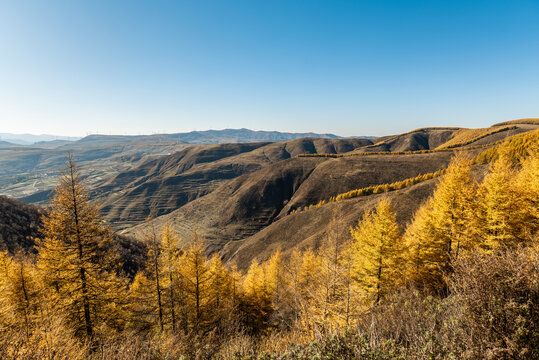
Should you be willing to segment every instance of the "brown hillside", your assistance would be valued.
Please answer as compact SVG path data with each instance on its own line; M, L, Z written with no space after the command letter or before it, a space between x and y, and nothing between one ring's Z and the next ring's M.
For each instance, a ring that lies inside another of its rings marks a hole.
M497 126L488 128L472 129L460 129L453 134L451 139L437 148L438 149L455 148L467 146L473 146L490 144L508 137L529 131L538 128L539 124L536 125L532 124L515 124L513 125Z
M210 251L218 251L228 241L241 239L254 234L262 228L270 224L301 184L319 163L324 162L324 158L292 158L265 167L252 173L243 175L224 184L214 191L187 204L167 215L162 216L152 221L158 228L168 221L182 239L189 240L195 230L208 239L210 246ZM145 223L129 229L126 233L139 237L148 231L151 224Z
M332 218L343 219L342 234L347 233L349 227L378 195L371 195L321 206L318 210L313 209L289 215L293 211L356 189L402 181L445 168L456 149L431 150L426 153L394 153L388 152L366 156L302 156L274 162L263 161L260 169L224 182L213 191L186 204L167 215L156 218L150 223L142 224L126 230L127 235L141 236L152 226L160 227L168 222L185 242L196 232L207 240L208 252L219 252L227 259L245 268L252 258L272 251L263 249L266 244L282 244L284 249L300 244L319 241L324 231L325 223ZM433 147L449 140L459 129L423 129L387 139L386 143L394 145L393 150L406 151L415 148ZM401 223L407 220L432 189L437 180L433 179L396 191L389 192L386 196L394 198ZM502 131L482 132L479 138L471 137L473 147L466 145L466 150L471 157L489 148L489 144L506 137L536 128L533 124L512 126ZM251 152L239 154L237 158L245 157L252 159L253 155L262 153L270 159L279 158L283 152L282 143L265 145ZM299 153L330 153L327 148L317 147L310 142L292 142ZM353 210L350 206L357 206L359 210ZM485 170L479 166L477 172ZM289 156L294 154L287 150Z
M296 209L310 205L348 191L354 189L404 180L418 175L437 171L446 167L452 156L453 152L439 152L441 153L398 155L391 156L377 155L361 157L355 157L333 158L319 165L301 186L278 216L281 217Z
M254 235L280 218L286 218L286 214L297 206L319 202L318 201L358 187L387 183L438 170L446 167L451 157L452 152L386 156L351 157L341 158L300 157L278 162L251 173L239 177L224 184L214 191L183 206L170 214L155 219L152 223L158 227L168 222L184 240L188 240L195 230L208 240L209 252L220 251L229 241L236 241ZM130 229L126 233L139 236L148 231L151 224L143 224Z
M366 152L372 152L389 151L393 152L406 151L429 150L434 149L451 139L453 133L459 130L459 128L422 128L403 134L383 138L375 144L359 148L355 151Z
M368 139L330 139L304 138L280 143L262 143L228 144L192 147L171 155L146 162L128 171L122 172L98 188L103 201L103 210L108 220L118 229L142 221L152 213L158 216L166 214L198 198L211 192L227 181L243 174L249 173L276 162L290 158L302 153L342 153L350 151L359 146L372 143Z
M292 250L318 246L330 236L334 236L341 241L345 241L350 238L350 227L355 225L365 211L373 209L381 197L389 198L397 214L397 220L401 227L410 221L418 208L433 192L439 179L433 179L415 185L405 189L384 194L373 195L330 203L324 206L286 216L276 221L256 234L243 240L230 242L225 245L221 252L222 257L231 264L235 264L242 269L246 269L253 259L262 260L267 260L273 252L279 249L286 255ZM474 174L478 179L483 177L487 169L487 165L475 165Z

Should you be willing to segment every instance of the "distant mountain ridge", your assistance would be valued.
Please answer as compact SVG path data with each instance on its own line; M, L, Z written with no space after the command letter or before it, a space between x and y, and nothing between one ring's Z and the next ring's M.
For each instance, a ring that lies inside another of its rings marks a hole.
M321 138L338 139L342 137L332 134L320 134L311 132L307 133L294 133L274 131L259 131L244 128L240 129L228 129L218 130L194 131L186 133L168 134L167 137L175 138L189 143L196 144L210 143L214 144L221 143L259 142L266 142L264 141L276 142L294 140L307 137L316 138Z
M7 148L21 146L19 145L11 142L0 140L0 148Z
M0 133L0 140L5 141L19 145L31 145L37 143L52 141L57 140L71 141L75 141L80 139L80 137L58 136L59 135L41 134L37 135L31 134L20 134L4 133Z
M216 130L194 131L182 133L169 133L149 135L102 135L96 134L85 137L80 140L81 142L98 141L126 141L138 139L160 137L178 140L190 144L213 144L236 143L269 142L277 142L293 140L306 137L313 138L342 139L342 137L330 133L324 134L320 134L311 132L305 133L294 133L274 131L260 131L243 128L241 129L230 129Z
M0 133L0 141L5 142L4 147L14 145L48 147L65 145L71 142L93 142L97 141L106 142L118 141L123 142L138 141L144 139L166 138L177 140L190 144L212 144L235 143L266 142L276 142L294 140L307 137L314 138L320 138L337 139L344 138L337 135L329 133L321 134L311 132L305 133L295 133L275 131L252 130L246 128L236 129L210 130L176 133L170 133L146 135L116 135L94 134L83 137L73 137L44 134L40 135L28 134L22 134ZM362 138L374 138L369 135Z

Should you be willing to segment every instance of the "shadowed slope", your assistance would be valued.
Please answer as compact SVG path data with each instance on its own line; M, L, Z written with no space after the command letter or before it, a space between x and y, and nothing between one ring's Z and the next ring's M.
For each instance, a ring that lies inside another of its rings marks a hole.
M406 151L429 150L434 149L451 139L453 133L459 130L459 128L422 128L398 135L376 139L375 144L356 149L356 151L363 152L373 152L388 151L393 152Z
M39 229L41 222L41 216L39 208L35 206L26 204L14 199L9 198L4 196L0 196L0 250L7 250L12 254L16 251L23 249L29 249L33 247L35 238L40 236Z
M108 220L118 229L143 220L152 213L157 216L166 214L196 199L213 191L226 181L260 169L265 166L293 157L301 153L316 153L320 152L341 153L353 150L355 147L371 143L367 139L317 139L306 138L280 143L262 143L228 144L192 147L166 157L152 160L112 178L99 188L100 193L103 198L104 212Z
M432 179L398 191L356 198L330 203L324 206L289 215L279 219L252 236L241 240L227 243L221 251L221 255L228 263L237 265L240 269L246 269L253 259L266 260L277 250L281 250L285 256L295 249L303 249L309 247L317 247L329 237L334 237L340 241L348 241L350 237L350 227L355 226L365 211L374 209L381 198L385 197L389 199L396 212L399 225L403 227L410 221L418 208L433 192L439 179ZM477 179L481 179L489 167L485 165L476 165L473 170L473 174Z

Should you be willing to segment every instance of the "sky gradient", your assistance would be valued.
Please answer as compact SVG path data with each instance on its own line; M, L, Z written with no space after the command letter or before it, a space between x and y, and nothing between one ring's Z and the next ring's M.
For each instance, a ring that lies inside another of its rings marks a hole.
M0 132L83 136L89 133L138 134L246 127L256 130L333 133L340 135L382 135L401 132L424 126L486 127L496 122L525 117L539 117L539 0L487 1L249 1L132 1L36 1L0 1Z

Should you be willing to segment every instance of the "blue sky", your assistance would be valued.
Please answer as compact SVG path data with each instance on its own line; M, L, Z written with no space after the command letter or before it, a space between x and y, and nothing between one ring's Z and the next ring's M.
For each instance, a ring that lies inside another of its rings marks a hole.
M484 127L496 122L523 117L539 117L539 1L457 1L293 1L232 0L212 1L56 1L0 0L0 132L48 133L80 136L90 132L132 134L246 127L261 130L332 132L341 135L380 135L401 132L424 126L447 126Z

